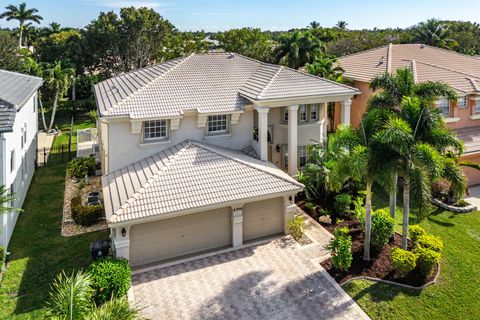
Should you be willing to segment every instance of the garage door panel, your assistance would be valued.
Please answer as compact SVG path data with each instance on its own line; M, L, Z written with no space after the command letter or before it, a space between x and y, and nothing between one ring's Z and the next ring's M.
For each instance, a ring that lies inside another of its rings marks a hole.
M283 219L283 198L275 198L246 204L243 208L243 240L246 241L277 234L282 233L284 224Z
M132 266L136 266L186 255L230 245L231 239L230 208L224 208L206 212L202 212L170 219L151 222L133 226L130 231L130 262Z

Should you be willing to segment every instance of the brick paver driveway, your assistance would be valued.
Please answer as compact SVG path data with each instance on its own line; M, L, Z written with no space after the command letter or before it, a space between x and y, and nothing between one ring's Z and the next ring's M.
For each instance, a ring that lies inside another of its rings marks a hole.
M289 237L278 238L269 242L170 266L137 272L132 277L133 286L132 291L135 302L141 306L145 315L150 319L328 319L369 319L357 305L326 273L317 261L326 253L323 247L328 238L314 230L310 230L309 236L313 243L301 246Z

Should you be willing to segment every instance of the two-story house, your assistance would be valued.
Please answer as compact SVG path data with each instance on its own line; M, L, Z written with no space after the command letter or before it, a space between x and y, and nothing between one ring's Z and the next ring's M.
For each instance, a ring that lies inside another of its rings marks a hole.
M22 207L28 189L35 170L37 139L36 141L38 117L37 109L38 97L37 92L43 81L41 78L29 76L23 74L0 70L0 185L2 185L14 195L15 199L10 207L18 208ZM12 233L18 217L18 212L11 212L0 215L0 224L1 228L0 245L8 246Z
M459 98L456 104L444 97L440 97L435 103L444 116L448 127L455 130L460 138L465 141L465 153L460 160L480 163L480 59L451 51L421 44L392 44L339 58L340 65L345 70L344 77L352 81L354 86L363 93L352 101L351 120L352 125L358 127L362 116L366 110L368 100L373 93L370 88L370 81L378 75L386 72L395 73L398 68L411 68L416 82L441 81L448 84L455 89ZM480 171L464 167L464 172L467 177L470 186L480 184ZM341 110L337 110L338 115Z
M295 211L293 197L304 187L292 178L307 159L306 145L323 141L326 136L326 103L341 102L342 122L349 123L351 99L359 90L281 66L263 63L237 54L223 53L209 53L186 56L112 78L96 85L95 92L100 117L97 124L103 173L102 184L107 220L110 227L116 257L127 257L133 266L144 265L153 262L229 246L237 246L247 241L286 232L286 225Z

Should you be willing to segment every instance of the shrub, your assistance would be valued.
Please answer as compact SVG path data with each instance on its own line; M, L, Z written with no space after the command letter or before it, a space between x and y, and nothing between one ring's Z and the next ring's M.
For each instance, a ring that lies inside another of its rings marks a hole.
M305 205L306 208L312 212L314 210L315 204L312 202L306 202Z
M334 204L334 208L337 214L344 214L349 212L350 210L350 206L352 202L351 196L348 194L340 194L336 196L335 197Z
M109 300L114 296L119 297L126 295L130 285L131 270L127 260L125 259L115 259L108 257L92 262L88 268L88 271L92 280L92 288L95 290L94 297L95 302L99 305Z
M416 244L418 240L418 238L426 234L426 232L423 228L418 225L411 225L409 228L409 235L411 239L413 244Z
M459 207L466 207L470 205L468 202L463 199L461 199L455 203L454 206Z
M394 228L395 222L393 218L388 214L386 210L381 209L372 212L371 233L371 245L374 250L379 250L388 243L390 238L394 235ZM361 223L364 229L365 226L365 215L361 215L359 218L360 223Z
M409 251L399 248L394 248L391 252L391 261L393 266L395 270L396 277L403 277L405 276L416 267L416 261L417 257L413 252Z
M440 238L432 235L427 234L423 234L425 235L420 236L417 241L416 243L417 247L421 247L426 249L430 249L434 251L439 252L443 249L443 243Z
M440 261L441 257L440 253L428 248L421 247L417 247L414 251L417 257L417 265L418 269L423 275L428 276L432 273L434 266Z
M291 232L293 237L297 240L301 238L303 236L304 232L304 219L301 215L297 215L297 216L290 220L287 226L289 231Z
M331 251L333 265L336 270L347 271L350 267L353 259L351 251L352 242L349 233L349 229L346 227L342 228L336 228L334 231L334 238L328 243L327 249Z
M365 200L363 196L357 196L353 202L354 208L354 214L357 219L365 215L366 211L365 204Z
M86 174L87 175L94 175L95 173L96 166L96 162L95 158L91 157L86 157L82 158L76 158L70 161L67 165L67 172L70 177L80 178L84 178Z
M71 207L72 217L75 222L83 226L88 226L94 223L103 216L104 209L102 205L96 205L88 206L82 205L80 196L74 196L71 200Z
M6 260L6 255L7 251L5 246L0 246L0 272Z

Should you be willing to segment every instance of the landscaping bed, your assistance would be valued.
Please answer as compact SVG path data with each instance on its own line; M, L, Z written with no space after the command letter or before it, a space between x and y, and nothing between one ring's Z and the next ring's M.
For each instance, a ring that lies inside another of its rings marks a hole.
M348 272L338 271L334 269L331 258L324 261L321 264L326 270L338 283L342 284L354 278L361 277L367 277L390 281L415 287L420 287L432 281L435 277L438 270L438 266L436 266L431 276L425 277L416 270L409 273L406 277L400 278L396 278L394 269L391 260L391 250L396 247L400 248L402 241L401 235L395 233L393 237L388 244L383 247L379 252L372 252L371 261L363 261L363 248L364 242L362 230L359 222L355 220L342 221L338 226L328 225L323 225L328 231L333 232L334 227L349 227L352 240L352 255L353 257L352 264Z
M65 191L63 212L62 231L62 236L72 236L96 231L107 230L108 228L104 215L94 223L88 226L84 226L76 223L72 216L71 200L77 195L81 196L84 206L85 204L88 193L95 191L101 192L102 188L101 183L101 177L97 176L88 176L88 184L81 178L80 181L76 182L67 175L65 183Z

